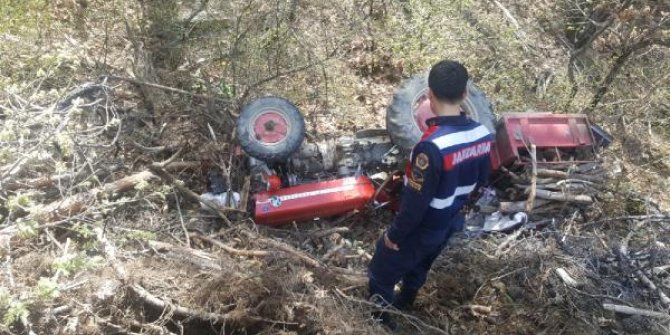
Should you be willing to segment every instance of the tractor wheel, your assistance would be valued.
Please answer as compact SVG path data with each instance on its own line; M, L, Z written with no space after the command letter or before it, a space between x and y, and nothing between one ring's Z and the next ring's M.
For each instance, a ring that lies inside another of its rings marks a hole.
M427 129L426 121L433 116L427 96L428 87L427 82L427 76L414 76L404 82L394 95L391 105L387 108L386 121L386 128L394 144L405 150L410 151L415 144L419 142L423 132ZM484 93L469 80L467 87L468 95L462 104L462 108L469 117L487 127L491 132L495 133L496 118L491 105Z
M276 97L263 97L252 102L243 108L237 122L237 135L240 144L247 154L257 159L267 162L277 162L284 161L300 147L305 135L305 125L303 117L295 105L284 99Z

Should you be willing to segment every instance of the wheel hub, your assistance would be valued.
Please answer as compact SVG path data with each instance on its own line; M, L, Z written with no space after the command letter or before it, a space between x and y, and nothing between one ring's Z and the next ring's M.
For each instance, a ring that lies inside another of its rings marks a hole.
M421 132L425 132L428 128L427 123L426 125L427 120L435 116L431 108L431 104L426 94L422 94L416 100L414 110L414 119Z
M260 142L267 145L271 145L280 143L286 139L290 127L287 120L278 112L274 110L267 110L258 115L252 124L251 131L253 136Z

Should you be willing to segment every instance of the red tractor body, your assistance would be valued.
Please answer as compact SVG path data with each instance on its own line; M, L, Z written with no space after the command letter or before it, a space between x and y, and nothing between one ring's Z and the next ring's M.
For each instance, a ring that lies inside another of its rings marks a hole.
M508 113L503 115L496 129L496 139L492 153L492 163L494 171L498 170L501 166L507 166L523 162L522 157L527 156L527 150L531 144L536 146L538 151L543 153L538 160L540 164L552 164L594 160L596 143L588 117L584 115L576 114L528 113Z
M287 223L294 221L307 220L320 217L327 217L363 209L373 199L375 192L375 187L370 179L365 176L359 176L312 183L308 183L272 191L262 192L256 194L255 212L254 217L257 223L272 225Z
M527 162L527 148L533 143L537 148L539 164L554 164L559 163L592 161L595 157L596 144L590 123L585 115L538 113L511 113L503 115L497 126L496 140L492 152L492 167L495 173L502 166L508 167ZM379 193L370 178L362 176L301 184L255 194L255 219L257 223L272 225L332 216L362 209L373 201L393 204L395 200L389 191L389 185L379 186L383 189ZM396 178L394 184L403 180Z

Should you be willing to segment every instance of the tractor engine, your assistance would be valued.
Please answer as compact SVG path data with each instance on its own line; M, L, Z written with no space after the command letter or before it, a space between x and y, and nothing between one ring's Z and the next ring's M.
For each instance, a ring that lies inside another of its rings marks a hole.
M381 129L362 130L352 137L346 136L312 142L304 142L299 149L284 162L264 162L251 157L252 190L255 195L255 218L258 223L273 224L336 215L363 208L376 198L388 200L387 192L380 193L376 191L393 172L401 165L403 158L400 149L393 145L385 130Z
M373 174L377 172L389 172L397 169L402 159L400 150L393 145L386 131L382 129L371 129L357 132L354 137L346 136L333 139L328 139L315 142L306 142L288 160L288 169L292 175L293 173L299 184L306 181L315 181L335 177L348 177L360 174L364 171L369 174Z

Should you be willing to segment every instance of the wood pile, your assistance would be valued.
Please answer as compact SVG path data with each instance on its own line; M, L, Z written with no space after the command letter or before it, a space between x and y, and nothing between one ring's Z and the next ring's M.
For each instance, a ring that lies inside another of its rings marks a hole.
M598 163L593 161L579 162L567 162L563 163L536 161L536 149L534 145L529 150L529 157L521 164L509 169L502 167L502 173L495 185L500 202L497 210L504 213L526 212L536 214L545 214L553 212L557 209L569 207L580 208L592 204L605 194L604 182L606 178L605 174Z

